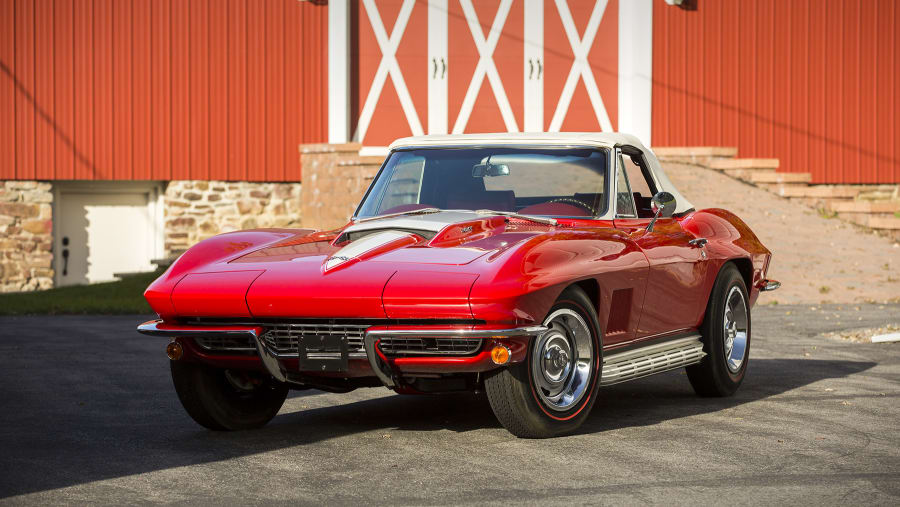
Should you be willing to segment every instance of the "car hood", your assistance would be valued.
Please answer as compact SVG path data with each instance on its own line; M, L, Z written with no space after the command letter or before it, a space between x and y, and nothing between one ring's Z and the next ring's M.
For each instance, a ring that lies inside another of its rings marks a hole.
M468 297L472 286L492 258L522 242L548 231L550 226L531 224L510 227L505 217L464 212L448 211L422 215L390 217L352 224L340 230L326 232L298 231L292 234L282 231L259 241L252 239L266 231L243 231L242 235L229 239L247 239L248 246L238 253L189 261L190 268L171 283L170 300L162 309L178 316L208 317L301 318L412 318L426 314L431 318L473 319ZM151 297L148 288L148 298L158 313L162 313ZM164 293L165 287L155 287Z

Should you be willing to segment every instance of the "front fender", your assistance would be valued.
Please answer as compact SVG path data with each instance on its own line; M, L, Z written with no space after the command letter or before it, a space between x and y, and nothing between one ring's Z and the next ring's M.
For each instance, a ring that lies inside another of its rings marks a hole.
M252 251L286 240L294 240L306 237L317 231L309 229L259 229L232 232L218 235L199 242L184 253L158 278L146 289L144 296L152 308L162 319L171 318L176 312L170 296L175 286L187 273L194 273L227 269L227 263Z
M642 300L643 286L649 262L638 247L621 232L613 229L599 228L585 231L557 230L528 240L517 248L503 253L499 258L480 260L484 264L497 263L494 268L482 273L471 288L470 303L474 318L490 322L502 322L516 325L540 323L561 293L569 285L588 279L595 279L600 289L596 310L601 322L605 322L611 291L621 288L638 287L637 301Z

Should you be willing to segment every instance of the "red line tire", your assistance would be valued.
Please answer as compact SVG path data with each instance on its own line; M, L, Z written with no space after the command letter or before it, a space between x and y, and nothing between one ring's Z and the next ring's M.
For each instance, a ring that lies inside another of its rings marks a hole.
M550 324L551 330L531 340L526 360L495 371L485 378L485 390L491 407L499 422L512 434L521 438L547 438L573 432L582 425L590 413L599 389L602 364L602 337L595 310L590 300L580 288L573 286L565 289L549 312L545 325ZM553 317L559 316L572 322L571 327ZM569 348L566 345L566 332L571 332ZM562 386L555 396L554 385ZM570 369L564 367L569 363Z

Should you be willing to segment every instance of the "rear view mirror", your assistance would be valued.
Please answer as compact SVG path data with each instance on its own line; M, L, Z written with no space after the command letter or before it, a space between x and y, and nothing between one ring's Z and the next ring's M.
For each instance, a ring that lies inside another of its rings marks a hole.
M507 164L492 164L488 163L486 164L478 164L473 167L472 176L476 178L503 176L510 175L510 170Z

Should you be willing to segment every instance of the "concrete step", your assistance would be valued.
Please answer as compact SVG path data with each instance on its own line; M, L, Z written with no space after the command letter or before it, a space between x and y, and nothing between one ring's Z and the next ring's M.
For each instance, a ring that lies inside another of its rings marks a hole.
M772 171L753 171L750 175L750 181L754 183L772 183L776 184L793 183L811 183L811 173L779 173Z
M760 184L759 186L779 195L785 197L814 198L824 199L837 198L852 198L856 196L865 189L858 186L848 185L810 185L794 183L785 183L783 184Z
M725 158L710 160L707 165L711 168L720 170L731 169L769 169L773 170L778 168L780 164L779 159L745 158L736 158L730 159Z
M900 200L868 201L870 200L835 200L826 202L826 209L840 213L882 213L891 214L900 212Z
M739 169L728 169L722 170L723 173L733 178L748 182L753 182L752 178L755 173L775 173L775 168L741 168Z
M843 213L838 213L839 218L867 227L874 229L885 230L900 230L900 217L889 214L844 213Z
M653 147L652 150L658 158L662 159L683 158L698 158L721 157L735 157L737 154L737 147L732 147L709 146L705 147Z
M874 229L887 230L900 230L900 217L894 216L870 216L868 220L868 226Z

